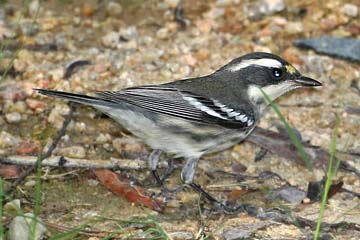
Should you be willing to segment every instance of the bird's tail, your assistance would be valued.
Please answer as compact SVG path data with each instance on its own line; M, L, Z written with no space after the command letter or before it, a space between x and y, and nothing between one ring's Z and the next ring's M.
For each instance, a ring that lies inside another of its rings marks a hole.
M49 96L56 97L83 104L88 105L108 106L111 105L111 102L105 100L100 98L81 94L70 93L68 92L59 91L44 89L33 89L36 91L40 94Z

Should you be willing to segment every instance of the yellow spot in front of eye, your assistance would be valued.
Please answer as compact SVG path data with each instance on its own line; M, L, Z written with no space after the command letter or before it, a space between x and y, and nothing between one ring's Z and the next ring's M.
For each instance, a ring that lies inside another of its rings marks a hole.
M297 71L296 70L293 66L289 65L286 65L285 67L287 72L291 73L289 74L293 74Z

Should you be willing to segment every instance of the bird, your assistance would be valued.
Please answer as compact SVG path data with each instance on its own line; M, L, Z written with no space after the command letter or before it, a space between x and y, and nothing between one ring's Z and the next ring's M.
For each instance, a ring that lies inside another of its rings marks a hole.
M165 153L186 159L181 172L181 178L184 184L191 187L202 195L212 203L226 211L231 211L228 206L213 197L194 181L198 161L204 155L222 151L239 143L247 137L259 122L269 102L264 96L264 92L272 101L292 90L304 87L314 87L323 85L318 81L303 75L293 66L281 57L274 54L262 52L252 52L234 59L211 74L204 76L179 80L156 85L146 85L126 88L116 91L96 91L93 96L46 89L34 89L40 94L64 99L74 102L91 106L118 122L152 149L148 159L148 167L158 183L163 184L157 172L157 166L161 155Z

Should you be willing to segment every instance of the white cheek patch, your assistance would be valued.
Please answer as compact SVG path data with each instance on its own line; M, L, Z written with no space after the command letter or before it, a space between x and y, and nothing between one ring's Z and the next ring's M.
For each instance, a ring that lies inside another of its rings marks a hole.
M302 87L292 81L284 81L284 82L277 84L267 86L260 88L271 98L269 99L274 100L287 92L300 87ZM263 94L258 86L250 85L248 91L248 95L250 99L254 102L259 102L259 100L264 101L265 99Z
M232 65L227 68L226 69L233 72L238 71L251 65L264 67L271 68L282 68L283 66L281 62L277 60L269 58L264 58L260 59L247 59L240 62Z

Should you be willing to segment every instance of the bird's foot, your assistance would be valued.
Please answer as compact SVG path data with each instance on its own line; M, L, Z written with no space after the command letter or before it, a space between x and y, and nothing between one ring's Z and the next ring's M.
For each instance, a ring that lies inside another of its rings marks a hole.
M165 185L164 184L165 180L171 176L171 175L175 170L176 169L173 163L173 161L174 160L170 159L168 161L168 167L166 168L164 173L162 177L161 178L156 168L155 170L151 170L151 172L156 181L157 186L161 187Z
M230 204L218 202L214 202L213 205L214 207L215 205L216 210L222 213L230 215L235 214L242 212L246 213L253 216L256 215L257 211L258 210L254 207L250 205L246 204L241 204L234 206L230 205Z
M216 209L216 210L221 212L225 214L235 214L241 212L245 212L249 214L250 215L256 215L257 211L258 210L254 207L250 205L245 204L241 204L236 206L231 206L231 205L227 203L223 203L215 198L203 189L202 190L201 186L195 183L192 183L188 185L191 186L194 190L198 192L204 197L208 200L208 202L212 204Z
M180 186L173 189L170 189L165 186L162 186L161 189L161 194L165 199L167 201L173 199L175 199L176 195L183 190L185 186L183 185Z

